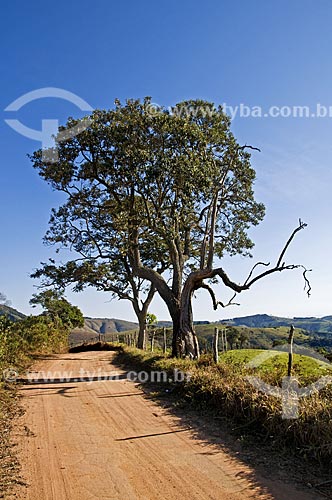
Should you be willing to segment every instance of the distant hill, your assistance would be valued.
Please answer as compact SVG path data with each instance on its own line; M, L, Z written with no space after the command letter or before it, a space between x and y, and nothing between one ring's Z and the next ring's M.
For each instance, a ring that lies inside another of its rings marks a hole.
M0 305L0 316L4 316L3 315L7 316L10 320L14 322L19 321L25 318L27 316L13 308L12 307L1 304Z
M286 343L289 335L289 326L259 327L237 326L239 325L231 325L236 328L240 333L244 333L247 337L246 347L258 349L271 349L276 345L282 343ZM294 340L295 344L310 348L324 348L332 351L332 333L326 332L309 332L301 328L295 328L295 335ZM203 348L208 341L209 348L211 348L215 327L221 330L226 326L220 323L215 323L208 325L197 325L195 329Z
M95 318L85 317L85 326L90 329L98 333L106 334L107 333L115 333L120 332L137 329L138 325L137 323L124 320L111 318L112 319L102 318Z
M138 330L138 324L136 323L124 320L112 318L111 319L105 318L95 318L85 317L85 323L83 328L77 328L71 332L70 337L70 341L73 342L84 341L84 339L90 339L100 334L115 334L132 330Z
M255 315L227 319L220 321L220 323L235 326L245 326L251 328L270 328L286 326L288 327L292 324L297 328L305 330L312 333L332 333L332 316L326 316L321 318L311 317L300 317L288 318L266 315L268 314L257 314Z

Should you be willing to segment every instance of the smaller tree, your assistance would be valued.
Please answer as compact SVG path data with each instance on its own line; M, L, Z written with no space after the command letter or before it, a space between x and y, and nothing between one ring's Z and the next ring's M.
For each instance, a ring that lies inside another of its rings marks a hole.
M247 331L243 330L242 329L239 335L239 339L240 349L243 349L245 344L249 341L249 333Z
M156 325L157 321L157 316L151 313L148 313L146 317L146 321L149 326Z
M49 317L54 324L58 327L63 327L68 330L78 327L84 326L84 318L82 313L78 307L70 304L64 297L62 292L55 290L46 290L38 294L34 294L29 303L34 306L40 305L44 310L43 315Z
M153 351L154 341L156 332L157 320L157 316L152 313L147 313L146 318L146 323L148 330L150 340L151 344L151 351ZM146 343L146 339L145 338L144 346L145 348ZM145 335L146 337L146 333L145 331Z
M226 329L227 340L230 346L231 350L233 350L234 346L239 340L240 335L238 330L234 327L231 327L231 326Z

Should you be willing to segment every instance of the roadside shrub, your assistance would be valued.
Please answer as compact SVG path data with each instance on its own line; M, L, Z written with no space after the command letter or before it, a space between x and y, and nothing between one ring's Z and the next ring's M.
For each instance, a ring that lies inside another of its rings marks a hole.
M58 351L67 346L68 328L56 326L47 316L31 316L21 321L14 323L10 321L4 316L0 316L0 369L2 370L11 365L17 368L23 368L29 361L33 353L40 352L51 352Z
M65 327L58 326L46 316L40 315L42 316L31 316L20 322L15 324L15 328L18 334L24 341L28 349L29 353L38 352L49 352L58 350L62 348L67 344L68 331Z
M24 352L25 343L24 340L15 329L15 324L13 323L4 316L0 316L0 366L2 370L7 366L16 362L20 354Z

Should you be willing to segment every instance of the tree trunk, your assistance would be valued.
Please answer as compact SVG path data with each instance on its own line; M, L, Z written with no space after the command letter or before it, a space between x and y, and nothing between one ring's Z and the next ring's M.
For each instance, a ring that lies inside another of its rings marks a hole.
M181 355L182 349L180 337L179 333L180 331L180 309L179 309L171 314L173 326L172 347L172 357L180 357Z
M193 327L192 319L188 319L187 315L187 311L179 310L177 314L172 316L173 327L172 350L172 357L183 357L188 356L193 359L197 359L199 356L199 347L197 338L195 333Z
M193 359L198 359L200 355L199 348L198 340L195 332L193 327L193 323L192 319L188 318L187 311L182 311L180 324L180 328L179 337L180 341L179 344L181 348L180 356L188 356Z
M175 343L176 349L176 356L188 356L193 359L198 359L200 354L198 340L193 327L192 300L194 289L193 283L188 282L188 279L183 289L181 299L181 305L179 313L179 319L177 329L175 332L175 338L173 337L173 346ZM173 329L174 327L174 318L173 320Z
M137 348L145 350L146 348L146 314L141 314L138 316L139 324L139 331L138 335Z

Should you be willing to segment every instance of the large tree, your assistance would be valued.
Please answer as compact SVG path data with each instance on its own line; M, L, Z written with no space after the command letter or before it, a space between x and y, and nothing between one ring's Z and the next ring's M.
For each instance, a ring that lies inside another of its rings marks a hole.
M52 214L47 240L61 245L70 242L71 248L82 254L82 259L99 265L111 261L114 250L124 256L133 277L149 281L166 303L173 322L173 355L199 356L199 348L193 327L192 298L195 291L202 288L210 293L214 308L225 304L217 300L210 283L219 280L236 294L248 289L259 279L276 272L302 267L297 264L286 264L284 258L287 248L297 232L306 225L301 222L294 231L273 266L261 263L267 268L257 275L257 264L242 284L235 283L226 273L221 260L226 255L250 255L253 244L247 233L250 226L258 224L264 217L264 205L255 202L253 188L255 172L250 163L249 146L238 144L230 129L230 121L221 108L204 101L188 101L177 104L171 111L161 110L152 113L150 98L143 101L129 100L123 105L117 101L115 109L108 111L95 111L90 118L90 125L77 134L80 121L71 119L60 129L56 148L45 156L41 150L32 155L33 163L39 174L57 190L65 192L68 200ZM68 138L68 132L74 125L77 135Z

